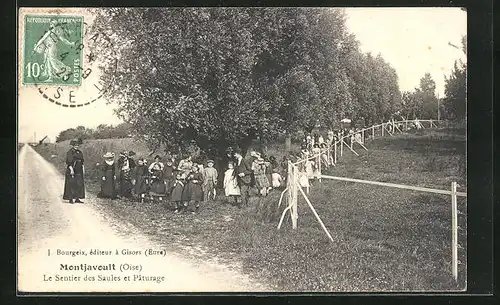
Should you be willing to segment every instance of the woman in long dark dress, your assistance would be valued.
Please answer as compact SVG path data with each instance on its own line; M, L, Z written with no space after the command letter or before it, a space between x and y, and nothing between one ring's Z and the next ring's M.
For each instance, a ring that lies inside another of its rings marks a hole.
M64 189L63 198L65 200L69 200L69 203L83 203L80 199L85 198L84 176L84 162L83 153L79 149L80 140L72 140L69 144L73 147L67 152L66 161L66 168Z
M139 198L140 198L141 203L144 202L146 194L148 190L148 169L146 165L145 164L144 159L140 158L137 162L137 165L134 170L133 173L132 183L134 184L134 194Z
M116 186L115 182L116 178L115 171L115 165L114 161L115 153L108 152L103 156L104 162L100 167L101 189L98 195L99 198L105 198L116 199L117 197Z
M121 152L117 163L120 175L119 176L119 192L121 197L130 198L132 197L132 188L133 188L131 176L131 171L136 163L130 161L132 160L127 156L128 152Z
M166 185L166 195L169 196L174 186L176 175L175 173L174 173L176 169L173 163L171 158L167 158L163 171L164 180Z

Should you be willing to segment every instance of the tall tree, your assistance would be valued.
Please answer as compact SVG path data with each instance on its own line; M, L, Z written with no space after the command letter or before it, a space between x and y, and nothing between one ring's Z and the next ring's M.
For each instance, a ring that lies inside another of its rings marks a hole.
M252 38L252 29L256 27L254 19L250 18L249 9L187 8L161 9L134 9L105 10L95 24L95 29L114 31L114 45L120 47L120 70L114 75L105 75L102 80L115 85L107 94L108 98L116 101L119 105L118 114L142 133L148 135L147 140L153 146L164 144L170 149L189 146L193 140L205 151L220 155L225 147L236 142L248 147L252 139L260 135L272 137L274 132L279 131L279 119L277 112L282 102L269 88L255 86L253 70L260 47Z
M458 121L466 119L466 101L467 71L467 67L465 63L459 60L454 62L454 67L450 76L445 79L445 91L444 106L446 115L449 119ZM462 36L462 50L466 55L467 51L467 36Z
M438 100L435 93L436 85L430 74L431 73L426 73L420 80L420 84L419 88L415 88L414 92L404 92L403 97L404 105L403 103L402 113L407 115L408 119L419 118L426 119L433 118L437 118L437 114Z
M421 101L421 107L419 117L428 119L429 118L437 118L437 112L438 102L437 97L435 93L436 88L436 84L429 73L426 73L422 79L421 77L420 84L420 88L416 91Z
M392 111L392 104L397 103L397 76L382 59L370 59L371 67L366 74L377 73L359 87L365 90L362 95L356 95L357 81L365 72L353 78L353 71L367 64L353 36L348 33L345 21L345 11L338 9L296 8L111 8L99 10L91 31L95 36L104 33L112 46L95 44L96 52L109 54L103 58L118 57L119 63L115 72L112 68L113 61L103 63L102 81L109 89L105 96L119 105L118 114L145 138L153 148L163 144L169 150L180 147L185 149L194 142L204 151L212 155L222 155L225 147L237 143L245 150L255 138L271 140L284 133L288 135L299 130L310 131L318 120L324 125L332 125L344 116L357 116L360 109L355 103L363 100L366 105L363 113L372 117L383 117Z

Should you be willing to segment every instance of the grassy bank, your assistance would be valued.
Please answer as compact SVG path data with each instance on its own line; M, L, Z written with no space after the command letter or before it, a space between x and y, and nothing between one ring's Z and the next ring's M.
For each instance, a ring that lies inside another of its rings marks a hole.
M229 205L221 198L215 202L205 204L198 215L176 215L161 205L136 203L125 201L101 201L97 207L120 222L136 227L158 242L179 252L205 260L213 259L241 266L243 270L285 291L364 291L451 290L464 288L465 265L459 265L459 286L451 279L451 211L450 198L446 196L350 183L324 181L311 188L310 200L334 238L333 244L327 237L303 199L299 199L298 229L292 230L288 216L281 230L275 230L282 210L277 209L279 191L262 200L254 198L249 207L239 209ZM358 150L360 158L346 151L338 165L326 172L332 175L445 189L449 189L451 180L465 186L465 173L462 165L466 139L457 131L444 130L438 131L425 130L421 133L374 140L367 145L369 151ZM104 150L133 150L141 154L148 153L146 147L130 139L90 141L81 146L87 161L87 185L95 193L97 180L92 171L92 164L99 161ZM45 157L63 170L67 143L43 145L35 148ZM465 199L459 199L459 210L465 214ZM459 237L461 245L466 249L465 234L461 231ZM459 216L460 227L466 229L465 216ZM459 250L460 261L465 262L465 250Z

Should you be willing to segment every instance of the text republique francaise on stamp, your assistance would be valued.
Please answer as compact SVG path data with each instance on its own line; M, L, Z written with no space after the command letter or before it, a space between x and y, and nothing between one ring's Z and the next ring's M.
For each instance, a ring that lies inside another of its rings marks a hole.
M24 55L23 80L24 84L34 84L70 86L81 85L83 56L83 17L79 16L35 15L26 15L24 26Z
M24 16L23 62L21 79L24 86L36 86L38 93L43 99L60 106L74 108L88 105L102 98L106 92L106 88L101 82L98 74L100 59L98 52L93 51L93 46L100 45L113 50L111 40L102 33L89 33L88 26L83 17L78 15L38 14L27 14Z

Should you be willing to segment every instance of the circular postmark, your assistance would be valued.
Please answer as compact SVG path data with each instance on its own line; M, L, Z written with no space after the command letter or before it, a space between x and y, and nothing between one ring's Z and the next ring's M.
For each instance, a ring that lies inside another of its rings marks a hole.
M104 33L88 34L88 26L84 21L82 16L69 16L55 15L33 16L27 15L25 19L25 33L23 79L25 85L33 84L42 98L61 107L75 108L89 105L102 98L110 87L102 82L100 66L106 63L109 73L114 73L117 69L117 54L110 38ZM100 51L103 47L110 52L105 56Z

